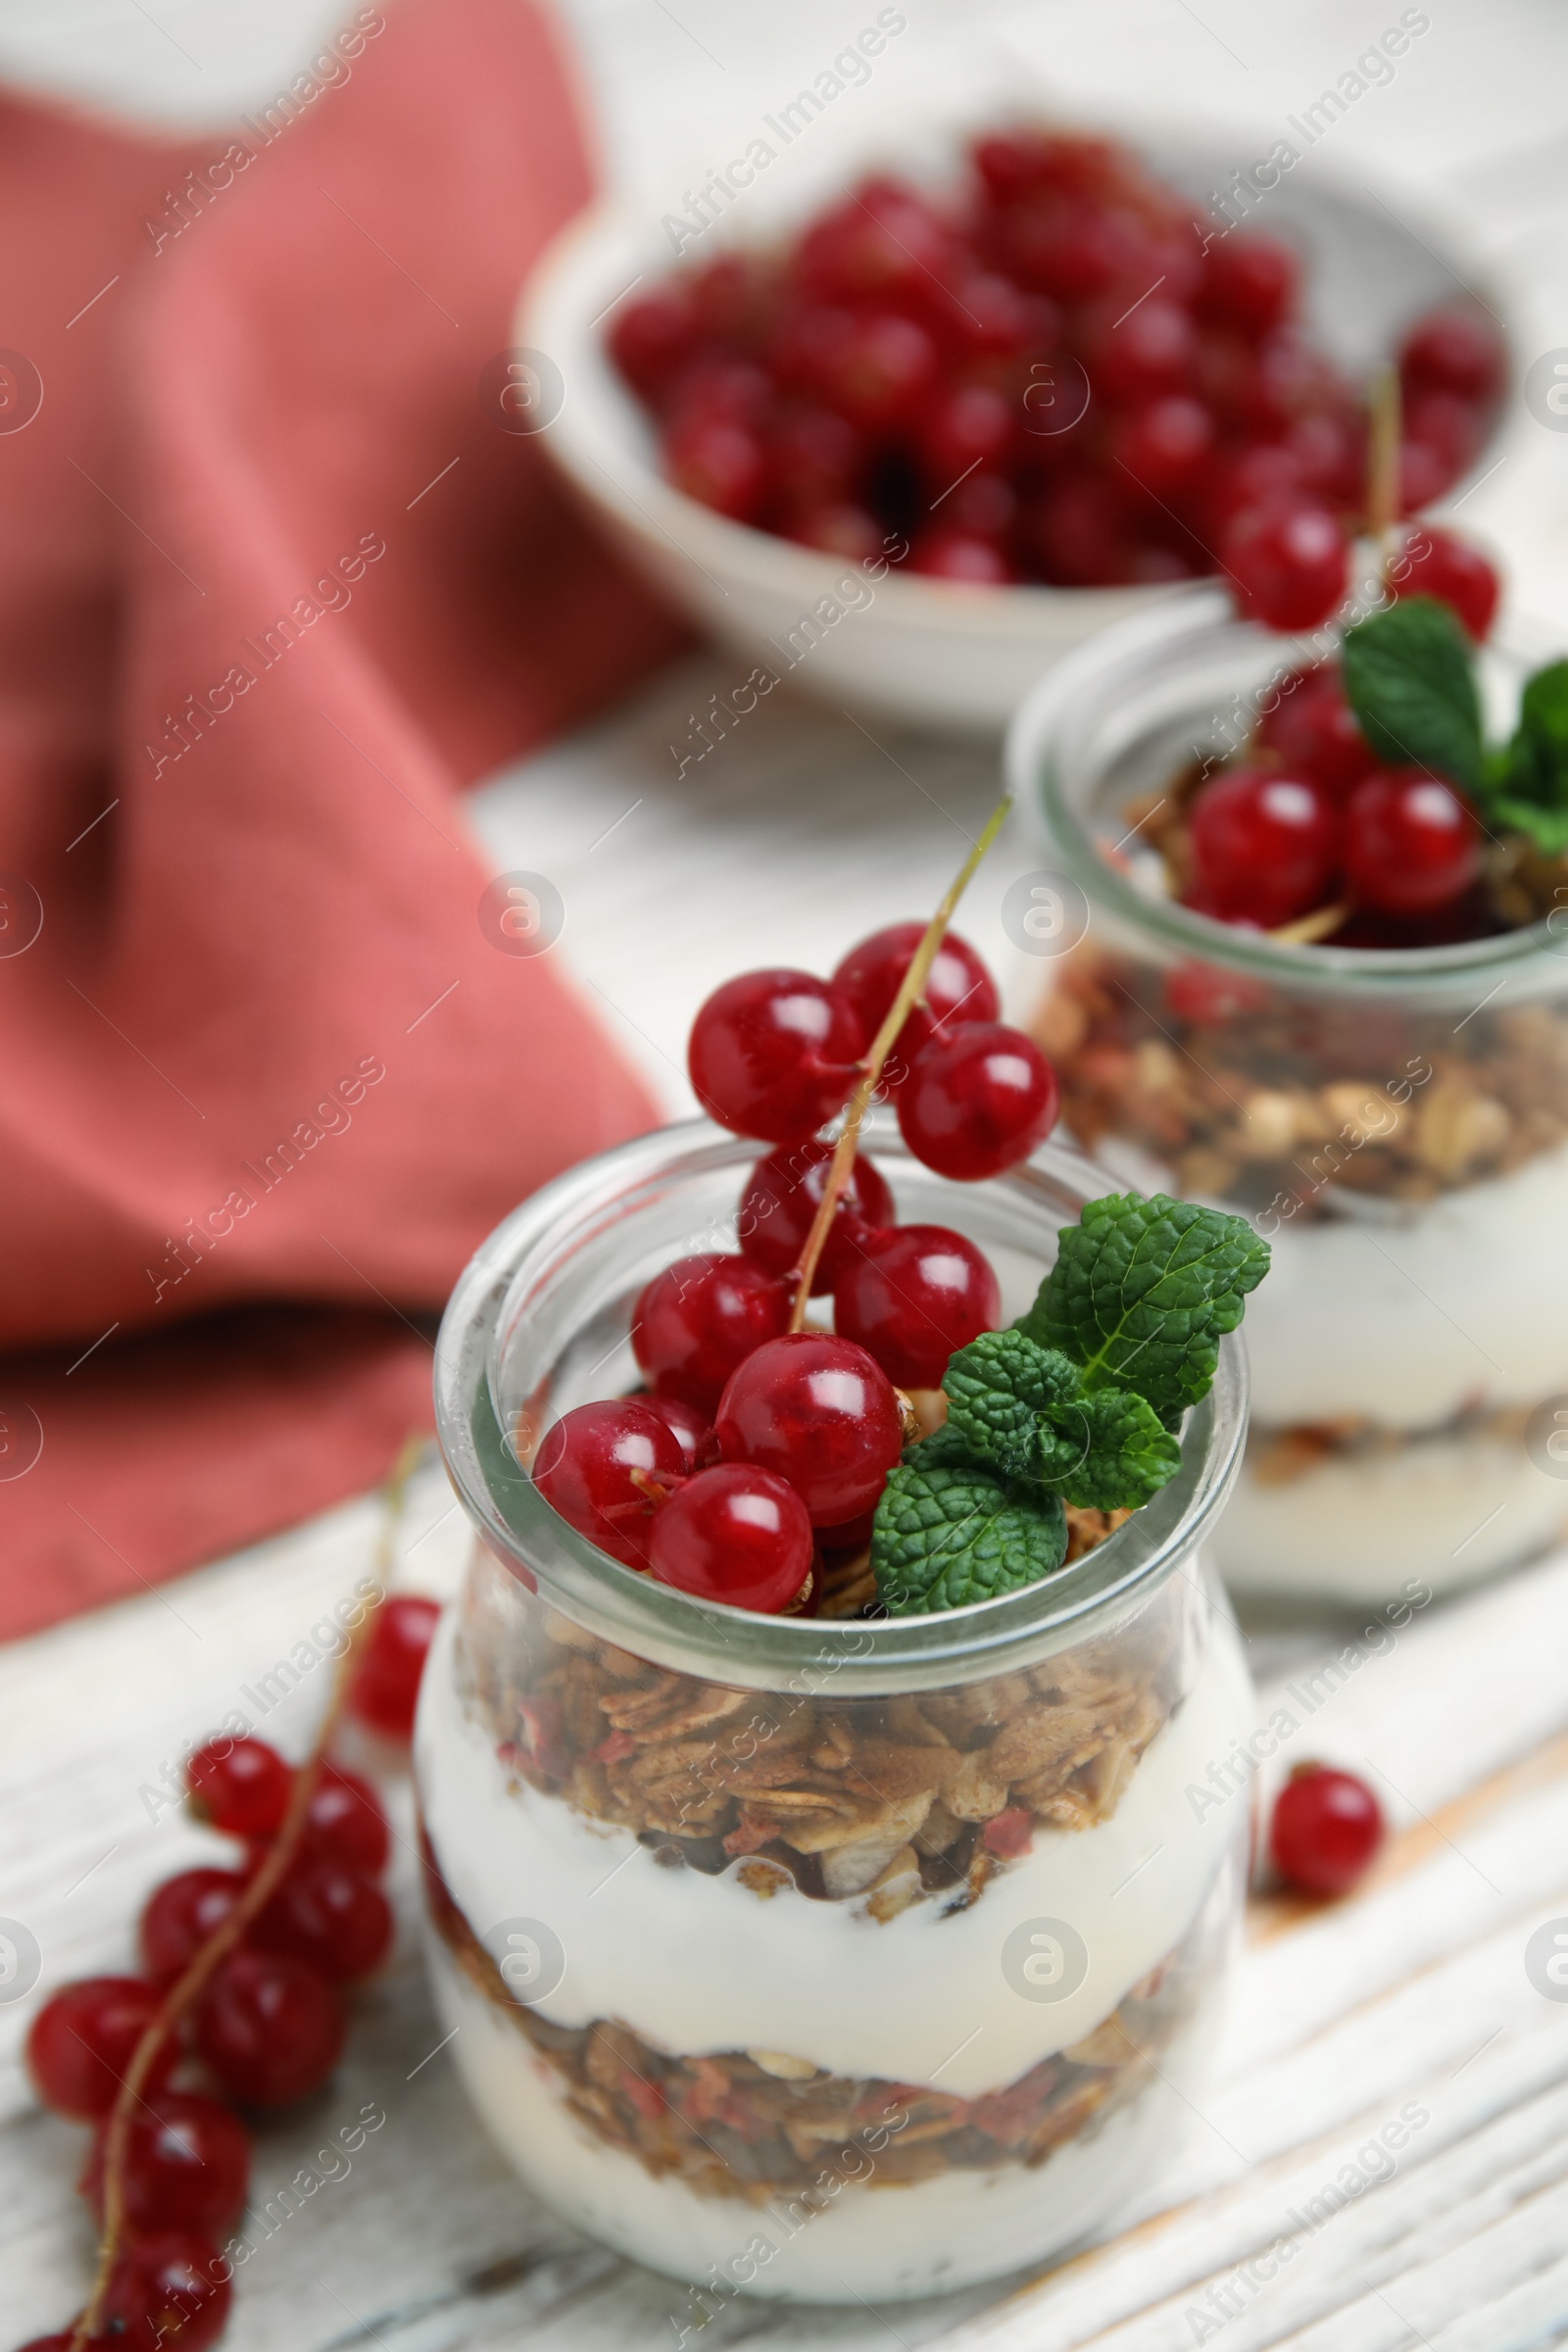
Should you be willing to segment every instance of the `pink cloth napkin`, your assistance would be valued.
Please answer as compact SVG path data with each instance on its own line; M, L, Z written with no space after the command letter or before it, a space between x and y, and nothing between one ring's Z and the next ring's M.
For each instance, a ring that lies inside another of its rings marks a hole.
M502 430L492 375L529 265L589 190L578 114L552 29L523 0L397 0L357 17L283 106L177 150L14 101L0 102L0 1633L16 1633L207 1558L371 1482L429 1409L429 1318L483 1233L521 1196L566 1165L653 1123L653 1106L549 957L504 954L479 914L486 877L454 796L479 772L582 716L672 650L677 633L582 528L549 470L540 438Z

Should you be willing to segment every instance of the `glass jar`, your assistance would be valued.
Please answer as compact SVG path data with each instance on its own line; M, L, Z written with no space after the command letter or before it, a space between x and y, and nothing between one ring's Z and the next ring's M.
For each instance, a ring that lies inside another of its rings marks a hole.
M1326 649L1237 622L1225 595L1205 588L1098 639L1052 673L1018 713L1009 753L1013 790L1042 816L1064 921L1051 941L1067 952L1033 966L1044 994L1027 1021L1056 1063L1069 1131L1125 1179L1245 1212L1273 1248L1273 1271L1248 1307L1252 1420L1245 1468L1215 1544L1222 1572L1237 1589L1369 1603L1450 1587L1520 1561L1550 1540L1568 1511L1568 914L1463 945L1395 952L1292 945L1207 921L1165 897L1159 858L1144 844L1161 797L1192 762L1238 751L1293 667ZM1482 687L1494 732L1511 725L1522 675L1549 653L1507 641L1482 658Z
M706 1606L612 1562L549 1510L522 1465L555 1413L637 1386L628 1322L642 1285L677 1254L733 1240L735 1203L757 1148L696 1121L589 1161L529 1200L487 1243L453 1295L437 1354L437 1425L452 1478L479 1537L465 1593L443 1627L424 1679L416 1746L437 1997L472 2103L529 2185L576 2224L710 2298L742 2291L824 2301L929 2293L1036 2262L1085 2234L1169 2146L1213 2025L1244 1895L1250 1692L1238 1640L1203 1549L1245 1441L1245 1361L1228 1339L1212 1396L1188 1417L1178 1477L1128 1523L1034 1590L947 1613L877 1622L844 1590L811 1621ZM989 1253L1010 1316L1030 1302L1063 1223L1105 1188L1097 1170L1062 1150L993 1183L955 1186L913 1162L894 1133L870 1141L905 1217L958 1225Z

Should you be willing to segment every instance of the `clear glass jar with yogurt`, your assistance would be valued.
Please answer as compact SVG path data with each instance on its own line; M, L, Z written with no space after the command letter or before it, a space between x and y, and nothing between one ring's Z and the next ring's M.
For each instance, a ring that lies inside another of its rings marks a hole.
M1295 945L1207 921L1166 896L1159 858L1143 844L1160 796L1193 760L1238 750L1291 669L1324 649L1237 622L1224 595L1204 589L1102 636L1051 673L1018 714L1009 751L1013 788L1045 820L1041 886L1061 917L1041 945L1064 951L1032 963L1038 1002L1026 1021L1057 1065L1066 1128L1124 1179L1245 1212L1272 1246L1272 1272L1248 1312L1252 1422L1244 1469L1215 1546L1233 1588L1360 1603L1399 1596L1412 1581L1436 1592L1516 1563L1544 1545L1568 1514L1568 912L1458 946L1392 951ZM1511 726L1523 674L1551 651L1503 642L1481 657L1494 728Z
M456 1290L437 1351L437 1421L448 1467L478 1536L471 1570L425 1674L416 1741L434 1981L454 2058L475 2106L525 2180L573 2222L709 2298L743 2291L824 2302L928 2293L1036 2263L1085 2235L1171 2147L1210 2038L1243 1902L1250 1807L1235 1757L1251 1725L1249 1677L1206 1550L1245 1443L1245 1358L1227 1339L1212 1395L1188 1416L1177 1478L1117 1531L1032 1590L952 1612L878 1622L846 1591L812 1621L705 1606L612 1562L547 1508L523 1466L553 1414L637 1386L627 1322L641 1288L664 1262L726 1234L754 1147L696 1122L591 1161L535 1197L493 1235ZM902 1217L958 1225L991 1256L1009 1317L1030 1301L1062 1226L1106 1186L1066 1151L984 1185L950 1185L873 1134Z

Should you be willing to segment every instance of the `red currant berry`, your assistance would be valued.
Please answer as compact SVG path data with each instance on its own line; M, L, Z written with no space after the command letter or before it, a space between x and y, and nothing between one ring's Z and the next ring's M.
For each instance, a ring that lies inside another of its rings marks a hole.
M929 1167L952 1180L972 1181L993 1176L1026 1158L1054 1126L1059 1102L1054 1073L1039 1048L1023 1033L999 1022L977 1022L938 1034L921 1051L898 1099L899 1123L906 1145Z
M758 518L767 489L767 469L763 445L757 431L744 421L704 411L674 419L664 440L664 457L668 477L683 494L736 521L748 522Z
M790 409L776 425L769 447L769 472L773 490L783 500L802 507L831 506L849 499L867 457L865 440L848 420L820 405L801 404Z
M864 183L850 200L817 217L802 238L792 261L799 281L832 300L850 301L909 299L918 305L938 296L952 258L953 234L936 211L913 189L890 178Z
M1252 332L1262 332L1284 322L1295 310L1300 281L1300 262L1294 249L1275 239L1264 235L1227 233L1212 241L1203 259L1200 306L1204 315Z
M1096 397L1115 402L1145 400L1185 387L1197 375L1199 340L1190 314L1177 304L1154 295L1128 312L1117 294L1082 318L1078 346Z
M707 1251L677 1260L653 1279L638 1298L633 1317L632 1340L637 1360L646 1378L663 1391L710 1412L730 1373L758 1347L787 1330L791 1303L787 1285L748 1256Z
M1002 392L988 384L959 384L940 393L921 417L917 435L918 452L935 496L948 492L959 478L980 465L1003 465L1014 437L1019 412Z
M27 2067L40 2103L64 2115L89 2120L106 2113L114 2103L138 2043L158 2014L162 1997L154 1986L130 1978L104 1977L80 1981L58 1991L34 2017L24 2048ZM164 2086L178 2058L177 2047L172 2037L165 2041L143 2087L149 2096Z
M231 2095L246 2104L265 2108L288 2104L318 2087L335 2068L344 2039L344 2020L336 1995L318 1973L294 1957L243 1948L228 1955L216 1972L197 2009L194 2038L197 2052Z
M1338 664L1321 663L1293 673L1282 681L1277 706L1263 716L1258 727L1258 743L1279 755L1288 772L1305 776L1342 802L1377 763L1345 695Z
M182 1975L199 1948L224 1920L244 1890L246 1880L238 1873L213 1868L197 1868L174 1876L157 1886L144 1908L139 1927L139 1955L148 1978L163 1990Z
M1448 606L1474 642L1484 642L1491 629L1501 590L1496 570L1479 551L1448 531L1423 524L1409 536L1396 562L1403 574L1396 591L1399 596L1427 595Z
M807 1143L770 1154L753 1167L737 1210L737 1230L745 1255L775 1277L786 1277L799 1261L820 1201L835 1148L826 1142L811 1138ZM871 1160L858 1154L836 1208L813 1279L812 1295L831 1292L848 1249L862 1245L872 1232L895 1222L892 1193Z
M710 1419L702 1410L675 1396L654 1394L638 1400L664 1422L680 1446L685 1472L689 1475L716 1460L716 1443Z
M695 352L701 329L689 283L677 276L618 308L608 334L610 353L621 374L639 393L652 398L667 388Z
M1126 498L1118 487L1096 473L1072 474L1047 488L1027 529L1044 579L1055 585L1089 587L1126 584L1130 578L1135 550Z
M1409 387L1436 388L1476 402L1494 398L1500 384L1503 361L1499 339L1476 310L1455 307L1436 309L1419 318L1405 335L1398 354L1401 376Z
M824 337L814 375L823 398L854 423L871 431L886 431L912 424L937 374L938 359L935 341L926 326L897 311L869 311L841 314L843 324Z
M1117 420L1110 438L1110 454L1140 487L1161 500L1182 493L1201 474L1213 448L1215 436L1212 415L1200 402L1179 393L1168 394L1130 411Z
M1021 576L1008 556L994 539L949 525L934 527L918 535L909 553L908 569L921 575L972 586L1002 586L1015 583Z
M690 1478L656 1518L649 1562L655 1578L696 1597L763 1613L781 1612L800 1592L811 1568L813 1536L805 1503L785 1478L750 1462L727 1462Z
M120 2257L111 2276L105 2306L108 2338L130 2352L204 2352L219 2341L230 2313L232 2271L206 2237L191 2230L167 2230L127 2248Z
M20 2348L20 2352L71 2352L76 2340L74 2328L66 2331L53 2333L45 2337L31 2339ZM106 2339L97 2333L85 2339L89 2352L105 2343Z
M250 2162L249 2140L243 2126L228 2108L204 2095L167 2091L139 2107L131 2119L125 2142L123 2192L126 2224L134 2237L172 2228L219 2234L234 2221L245 2205ZM94 2216L101 2221L104 2163L108 2122L99 2127L78 2187Z
M378 1610L354 1681L348 1705L361 1720L393 1739L408 1740L412 1736L424 1662L439 1620L440 1605L432 1599L413 1594L396 1594L385 1600Z
M833 1527L873 1505L904 1445L902 1415L890 1381L863 1348L837 1337L802 1331L769 1342L740 1366L725 1389L715 1424L724 1460L755 1463L783 1477L801 1496L813 1523Z
M882 525L868 510L852 502L806 506L789 518L782 534L796 543L837 556L848 562L868 562L883 551Z
M1312 780L1243 766L1213 778L1194 797L1188 816L1193 882L1209 911L1221 920L1249 919L1269 931L1323 904L1339 862L1342 824L1331 797Z
M1273 1860L1283 1876L1306 1892L1326 1896L1343 1894L1365 1873L1383 1838L1384 1827L1381 1809L1371 1788L1358 1777L1322 1765L1306 1765L1297 1771L1277 1797L1269 1837Z
M875 1236L848 1265L835 1290L835 1331L866 1348L897 1386L905 1389L940 1387L951 1352L997 1326L1001 1309L1000 1288L985 1256L964 1236L935 1225L908 1225Z
M679 1442L662 1417L641 1400L605 1400L572 1408L545 1432L533 1464L534 1482L547 1501L571 1527L627 1567L645 1568L655 1500L637 1475L664 1488L685 1473Z
M1447 905L1469 888L1479 868L1482 834L1469 809L1447 784L1417 769L1376 770L1354 791L1346 813L1345 865L1351 892L1359 905L1396 914L1422 913Z
M309 1964L331 1983L352 1983L370 1975L379 1965L391 1943L394 1924L391 1908L379 1886L360 1873L332 1860L308 1860L290 1872L252 1925L250 1940L259 1948L287 1954Z
M842 1108L852 1089L864 1044L852 1006L838 989L808 973L783 968L744 973L713 992L698 1011L689 1039L688 1065L694 1090L708 1114L732 1131L781 1145L797 1142L813 1133Z
M283 1819L293 1783L293 1771L280 1755L266 1742L249 1738L214 1740L194 1752L185 1765L191 1811L219 1831L248 1838L265 1838L275 1835Z
M386 1817L372 1787L359 1775L329 1762L322 1770L307 1810L303 1843L309 1852L372 1876L384 1869L389 1849L389 1834Z
M1000 1008L996 984L976 951L951 929L944 937L926 978L924 990L897 1035L882 1072L884 1085L899 1085L919 1052L940 1029L944 1034L966 1022L995 1022ZM844 956L834 974L834 985L851 1003L869 1046L887 1016L926 929L924 923L911 921L893 924L863 939ZM891 1217L872 1217L872 1223L891 1223Z
M1348 549L1338 520L1326 507L1307 501L1283 501L1240 514L1228 527L1221 542L1221 559L1243 613L1283 632L1308 629L1325 620L1345 597L1348 574Z

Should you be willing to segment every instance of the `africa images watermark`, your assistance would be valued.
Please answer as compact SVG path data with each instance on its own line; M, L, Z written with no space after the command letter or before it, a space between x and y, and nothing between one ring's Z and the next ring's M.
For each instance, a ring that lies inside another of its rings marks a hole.
M1396 76L1395 60L1407 53L1412 41L1431 29L1432 19L1423 8L1407 7L1393 25L1310 104L1286 118L1288 129L1297 135L1277 138L1266 157L1232 171L1224 188L1212 190L1208 199L1213 219L1201 244L1201 252L1242 224L1288 172L1372 88L1388 85Z
M694 711L689 714L688 749L669 743L678 780L694 762L700 763L729 733L718 714L719 710L737 726L780 681L782 676L795 668L848 616L868 611L875 601L875 585L885 578L892 565L903 562L909 554L909 542L895 531L884 536L880 552L849 567L789 629L782 645L770 638L782 658L780 671L758 665L727 704L715 693L709 698L709 709L700 716Z
M662 217L661 224L675 254L705 235L757 177L847 90L870 81L873 59L881 55L890 41L907 28L908 20L898 7L882 7L873 24L864 27L848 46L788 103L761 119L772 139L760 132L749 140L743 154L711 172L701 189L683 191L684 214L671 211Z
M1219 1808L1250 1787L1264 1763L1292 1741L1308 1721L1370 1660L1393 1653L1398 1634L1433 1597L1432 1589L1419 1578L1408 1578L1400 1588L1400 1596L1387 1604L1362 1631L1365 1647L1353 1642L1285 1686L1284 1702L1243 1740L1236 1741L1230 1753L1209 1763L1206 1783L1189 1782L1183 1791L1196 1819L1201 1822L1209 1811Z
M238 1164L257 1189L242 1185L231 1187L224 1200L197 1217L187 1213L182 1234L167 1236L163 1265L144 1267L157 1304L168 1290L183 1282L258 1204L259 1200L277 1187L327 1137L345 1133L352 1124L351 1107L364 1102L368 1089L386 1078L386 1066L377 1054L362 1055L353 1072L339 1078L296 1124L262 1155L260 1169L249 1159Z
M384 1589L374 1577L366 1576L291 1647L288 1659L278 1658L270 1670L238 1689L246 1707L231 1707L217 1730L195 1742L226 1757L235 1741L254 1737L262 1722L320 1665L342 1657L354 1632L385 1597ZM156 1824L165 1810L181 1811L187 1791L186 1765L184 1758L160 1760L160 1781L142 1783L136 1792L150 1819Z
M257 666L238 662L201 695L186 693L180 710L166 712L164 744L144 743L155 780L165 767L194 749L242 697L300 641L306 629L330 612L343 612L352 601L351 583L363 578L368 564L379 561L387 552L384 537L374 530L362 533L355 547L339 556L316 582L255 637L238 641Z
M1205 2305L1192 2304L1184 2312L1193 2342L1200 2345L1211 2339L1232 2320L1243 2315L1308 2242L1349 2204L1393 2179L1398 2170L1397 2155L1431 2120L1431 2110L1413 2098L1340 2165L1337 2174L1300 2207L1288 2208L1284 2218L1291 2229L1207 2286Z
M245 136L233 138L219 157L201 169L188 170L178 190L166 190L162 215L142 219L155 256L191 227L243 172L326 91L343 85L352 76L348 59L361 56L368 40L384 31L386 20L375 7L366 7L332 39L309 69L297 74L292 82L253 115L239 118Z

